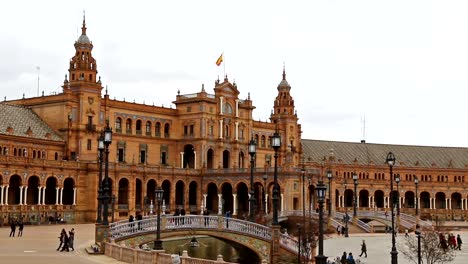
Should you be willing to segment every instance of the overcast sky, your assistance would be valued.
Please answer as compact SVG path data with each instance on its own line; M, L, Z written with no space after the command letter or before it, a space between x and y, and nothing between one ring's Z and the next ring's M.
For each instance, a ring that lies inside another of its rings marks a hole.
M11 99L37 96L38 73L40 77L39 90L48 94L60 91L81 26L83 10L86 10L87 34L94 45L93 53L103 85L107 85L111 98L140 103L171 106L179 89L182 94L199 92L203 83L207 92L213 93L214 81L226 71L229 80L237 82L241 100L250 95L256 108L253 118L264 121L268 120L281 78L283 61L303 132L303 138L312 139L359 142L364 137L368 143L377 143L468 147L468 1L337 1L227 1L8 1L3 4L0 19L0 83L1 95ZM218 67L214 61L224 52L225 64ZM362 129L365 116L365 137Z

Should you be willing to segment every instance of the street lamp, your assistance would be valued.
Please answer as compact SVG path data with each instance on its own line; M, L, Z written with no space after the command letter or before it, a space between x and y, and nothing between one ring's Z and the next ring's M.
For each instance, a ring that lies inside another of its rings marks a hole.
M418 187L419 181L417 177L415 177L414 180L415 186L415 190L416 194L415 195L415 214L417 218L419 214L418 209L419 205L418 204Z
M109 174L109 146L112 142L112 130L109 126L108 122L107 125L104 131L104 135L105 155L105 176L103 184L103 198L102 196L103 202L103 225L108 225L108 206L110 198L110 194L109 177L108 172Z
M268 214L266 206L267 206L266 195L267 188L266 184L267 178L267 174L264 174L263 177L264 184L263 193L263 198L262 196L263 202L263 209L266 216Z
M357 216L357 191L358 179L358 175L354 172L352 176L354 184L354 189L353 206L353 217L356 218Z
M319 206L319 250L318 254L315 258L316 260L316 264L326 264L327 257L323 255L323 237L324 233L323 228L323 213L324 201L326 194L326 187L321 180L319 182L316 188L317 195Z
M400 216L400 207L399 186L400 180L401 180L399 175L397 175L396 174L395 181L397 185L396 205L397 209L397 216Z
M332 176L332 172L329 168L329 170L327 170L328 185L329 193L328 210L328 215L331 220L332 210L332 204L331 187L331 182L333 175Z
M349 218L347 210L346 198L344 201L345 211L344 221L345 227L345 232L344 236L347 237L349 237L348 228L348 222ZM344 185L345 189L345 193L346 193L347 187L347 181L345 178ZM345 196L344 196L345 198L347 197Z
M157 217L156 236L156 240L154 241L154 245L153 249L156 250L163 250L162 243L162 242L160 239L160 222L161 208L161 204L164 192L164 190L159 186L157 186L155 190L155 198L157 202L158 207L157 210Z
M97 218L96 222L98 223L102 223L102 206L103 194L102 173L103 153L105 147L104 143L104 139L102 135L98 138L99 163L99 169L98 190L98 201Z
M254 160L256 152L256 143L252 137L249 143L248 148L249 155L251 156L250 164L251 166L250 184L249 211L249 220L254 223L254 215L255 199L254 182L253 178L254 170Z
M274 176L273 197L273 214L272 225L278 225L278 210L279 194L277 178L278 176L277 167L278 151L281 146L281 137L279 133L277 127L276 130L271 139L271 144L275 152L274 157L275 162L274 167Z
M418 239L418 264L422 264L421 253L421 230L419 224L417 224L416 227L415 234L417 235Z
M391 259L391 264L397 264L398 262L398 253L396 247L394 222L395 222L394 215L394 211L393 190L393 167L395 164L396 159L393 153L389 152L387 155L386 159L386 163L387 163L390 169L390 198L391 212L392 232L392 238Z
M111 222L114 222L114 214L115 210L116 196L113 194L111 198L111 204L112 208L111 210L112 214L111 218Z

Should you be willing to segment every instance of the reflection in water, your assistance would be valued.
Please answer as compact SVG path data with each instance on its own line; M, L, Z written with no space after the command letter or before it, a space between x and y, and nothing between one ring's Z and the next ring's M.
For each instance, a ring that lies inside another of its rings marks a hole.
M256 253L251 250L250 249L238 244L213 237L203 236L197 236L196 238L198 242L198 247L191 246L192 237L175 238L172 240L165 240L163 243L163 247L166 252L172 254L181 254L183 250L187 250L190 257L216 260L218 255L222 255L224 260L228 262L235 262L245 264L256 264L261 263L259 258Z

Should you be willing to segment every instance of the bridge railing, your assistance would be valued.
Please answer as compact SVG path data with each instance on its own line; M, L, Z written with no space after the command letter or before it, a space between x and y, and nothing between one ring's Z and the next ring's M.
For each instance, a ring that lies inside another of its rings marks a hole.
M222 217L223 216L200 216L196 215L176 216L161 216L161 231L169 230L188 229L198 229L229 230L250 236L266 240L271 240L271 230L269 227L254 223L238 219ZM156 231L157 216L152 216L145 219L133 222L121 221L110 225L110 237L113 239L120 239L143 233Z
M365 231L369 233L372 231L371 226L361 220L357 219L356 224L359 227ZM337 221L341 221L345 218L345 214L341 212L335 212L335 214L334 216ZM349 217L348 222L349 223L353 223L353 218L348 214ZM360 211L359 213L358 211L358 216L367 216L365 215L361 215L361 213L367 213L367 211Z

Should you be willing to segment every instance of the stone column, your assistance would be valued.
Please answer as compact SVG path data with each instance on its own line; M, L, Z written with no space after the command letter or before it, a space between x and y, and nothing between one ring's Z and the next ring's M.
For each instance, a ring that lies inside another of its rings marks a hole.
M359 205L359 197L361 196L357 195L356 198L356 208L359 209L360 208Z
M63 187L61 187L60 190L60 200L59 204L62 205L63 205Z
M180 168L184 168L183 163L184 165L184 156L183 158L184 152L180 152Z
M203 194L203 206L206 207L207 201L206 202L207 198L207 194Z
M42 205L45 205L45 192L47 187L45 186L43 186L42 193Z
M285 207L284 209L284 194L282 193L280 194L281 200L281 215L283 215L284 211Z
M194 169L197 169L197 152L196 151L192 151L194 152Z
M236 120L235 125L235 139L237 142L238 138L238 128L239 124Z
M73 205L76 205L77 189L75 186L73 189Z
M223 210L222 205L223 207L222 202L222 194L218 194L218 215L222 215L222 208Z
M268 193L266 193L265 196L265 214L268 214Z
M24 203L22 204L27 205L27 194L28 186L25 186L24 195Z
M239 103L239 99L235 99L235 110L236 112L235 113L236 117L239 117L239 107L238 109Z
M219 138L223 138L223 121L221 118L219 121Z
M41 192L43 187L42 186L38 186L38 203L36 204L41 205Z
M369 196L368 199L368 208L372 208L372 196Z
M5 186L3 185L1 186L0 187L0 205L3 205L4 201L4 188Z
M6 186L5 199L5 205L8 205L8 197L9 199L8 195L9 189L9 185Z
M20 187L20 200L19 204L22 205L23 203L23 192L24 186L20 186L19 189Z
M223 115L223 96L221 96L219 97L220 101L220 115Z
M237 205L237 193L233 193L233 216L237 215L237 210L238 212Z

